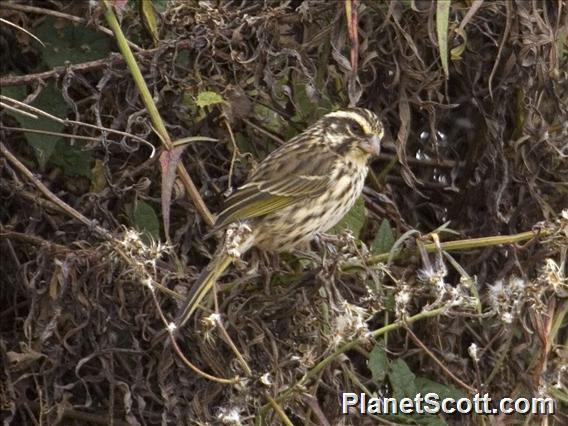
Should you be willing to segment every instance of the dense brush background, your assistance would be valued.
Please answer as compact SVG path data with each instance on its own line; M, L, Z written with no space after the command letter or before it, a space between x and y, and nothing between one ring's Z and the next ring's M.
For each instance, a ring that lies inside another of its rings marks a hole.
M5 424L356 424L568 424L568 344L566 256L568 249L568 34L566 1L401 0L397 1L112 1L158 110L173 140L200 135L218 140L188 142L181 158L206 205L215 213L229 189L238 186L265 155L328 111L354 104L376 111L385 121L393 149L375 159L362 200L335 231L338 237L319 239L310 249L280 256L251 252L218 282L216 306L211 300L183 331L177 353L162 331L179 310L179 302L216 249L216 238L202 240L209 228L182 185L174 182L170 206L169 242L163 222L161 147L134 81L118 49L100 4L82 1L4 1L0 7L0 66L2 91L0 177L0 370L0 408ZM342 391L405 397L430 391L459 398L475 390L495 397L552 396L558 403L554 416L380 416L340 415ZM532 232L537 236L463 251L426 250L427 243ZM55 117L22 115L12 99L23 101ZM205 372L229 382L215 382L187 367L180 353ZM113 129L148 140L159 150L153 158L146 143L102 128ZM82 223L60 203L70 205L89 220ZM37 189L40 181L55 195L51 199ZM147 278L164 287L150 292ZM348 35L358 28L358 46Z

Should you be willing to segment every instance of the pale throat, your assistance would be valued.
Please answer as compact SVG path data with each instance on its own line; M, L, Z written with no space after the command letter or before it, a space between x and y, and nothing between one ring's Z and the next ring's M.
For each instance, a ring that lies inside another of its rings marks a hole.
M357 168L364 169L367 167L368 160L370 156L369 154L357 148L352 148L346 156L346 160L354 164Z

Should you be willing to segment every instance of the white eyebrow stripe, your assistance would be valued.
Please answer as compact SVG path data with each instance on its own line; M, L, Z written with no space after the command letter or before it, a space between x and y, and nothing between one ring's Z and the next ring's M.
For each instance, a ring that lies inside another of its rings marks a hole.
M344 118L351 119L355 121L362 127L364 131L368 134L372 133L372 129L369 125L368 121L360 114L350 111L338 111L327 114L328 117Z

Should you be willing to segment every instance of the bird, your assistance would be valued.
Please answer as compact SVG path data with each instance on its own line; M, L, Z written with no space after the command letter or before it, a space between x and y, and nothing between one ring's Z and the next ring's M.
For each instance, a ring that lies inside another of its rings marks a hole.
M325 232L337 224L350 209L362 192L368 170L369 159L379 154L381 142L384 136L384 127L377 114L367 109L354 107L328 113L302 132L269 154L250 175L244 184L226 199L210 234L225 231L225 237L208 265L203 269L189 293L183 309L174 323L176 329L182 328L192 316L200 303L233 260L253 247L270 252L285 252L310 241L316 235Z

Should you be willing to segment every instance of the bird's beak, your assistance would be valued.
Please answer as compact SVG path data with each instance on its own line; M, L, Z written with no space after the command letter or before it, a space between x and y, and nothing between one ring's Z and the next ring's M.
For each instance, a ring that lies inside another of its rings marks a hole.
M379 155L380 151L380 145L381 139L378 135L374 134L370 136L361 144L361 149L370 155Z

